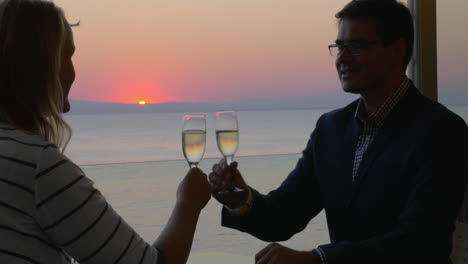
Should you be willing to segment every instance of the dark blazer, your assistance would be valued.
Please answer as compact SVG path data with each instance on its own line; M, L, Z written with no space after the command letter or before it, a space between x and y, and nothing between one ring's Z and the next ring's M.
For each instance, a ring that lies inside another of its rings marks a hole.
M296 167L279 187L267 195L262 195L253 189L254 201L252 209L245 216L236 216L223 209L222 224L251 234L264 241L284 241L304 229L312 218L325 208L331 243L319 247L326 253L329 264L340 263L449 263L455 220L462 201L465 184L468 173L468 128L463 120L443 106L430 100L411 87L387 118L373 142L369 147L358 170L355 181L351 181L354 156L360 129L354 117L358 101L352 103L344 108L324 114L319 120Z

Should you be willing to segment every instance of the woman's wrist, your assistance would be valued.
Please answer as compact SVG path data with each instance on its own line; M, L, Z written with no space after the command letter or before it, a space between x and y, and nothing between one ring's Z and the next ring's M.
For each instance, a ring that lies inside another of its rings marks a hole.
M185 214L188 214L199 217L198 216L203 208L198 208L193 202L184 200L179 200L176 202L175 209L175 210L179 210L183 212L185 216Z

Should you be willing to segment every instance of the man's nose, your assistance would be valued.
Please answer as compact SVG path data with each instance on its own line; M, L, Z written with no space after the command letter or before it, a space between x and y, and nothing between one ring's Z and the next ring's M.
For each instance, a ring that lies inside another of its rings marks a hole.
M336 62L343 61L351 60L353 57L348 47L346 45L336 56Z

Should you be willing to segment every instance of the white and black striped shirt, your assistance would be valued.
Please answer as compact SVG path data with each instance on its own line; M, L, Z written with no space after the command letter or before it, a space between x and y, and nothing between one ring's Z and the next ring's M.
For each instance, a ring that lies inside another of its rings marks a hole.
M97 263L101 264L112 263L128 264L143 263L157 263L162 254L155 248L145 242L114 210L105 200L99 191L93 187L93 182L84 175L82 171L58 150L56 146L35 135L14 128L0 122L0 263L35 263L53 264L69 263L74 259L79 263Z

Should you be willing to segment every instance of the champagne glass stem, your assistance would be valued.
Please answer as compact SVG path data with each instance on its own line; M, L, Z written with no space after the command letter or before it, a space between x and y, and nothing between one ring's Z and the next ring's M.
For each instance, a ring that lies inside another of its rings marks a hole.
M230 156L225 156L225 158L227 165L230 165L233 161L233 155L228 155Z
M233 161L233 159L234 155L228 155L230 156L225 156L225 158L227 165L230 165ZM234 185L234 190L233 188L232 192L241 192L246 190L239 188L235 186Z
M189 163L190 168L196 168L197 166L197 164L193 163Z

